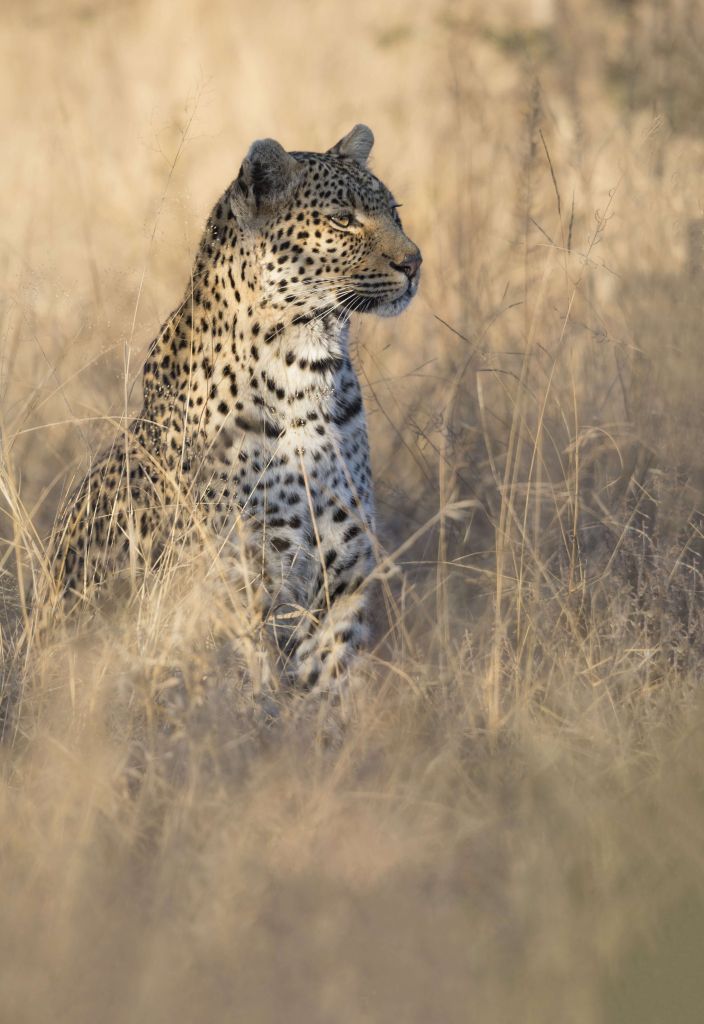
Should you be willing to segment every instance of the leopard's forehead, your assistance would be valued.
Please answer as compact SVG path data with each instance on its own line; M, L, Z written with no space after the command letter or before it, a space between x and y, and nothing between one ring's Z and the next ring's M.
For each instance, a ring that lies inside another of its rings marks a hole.
M372 213L378 210L387 210L394 201L392 193L375 175L355 160L330 153L294 152L290 154L305 167L305 174L299 190L300 197L311 205L337 205L361 208Z

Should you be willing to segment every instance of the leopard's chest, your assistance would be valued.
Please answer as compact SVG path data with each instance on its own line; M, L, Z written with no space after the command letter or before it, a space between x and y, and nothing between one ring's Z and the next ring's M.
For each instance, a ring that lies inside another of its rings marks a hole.
M372 550L373 504L366 425L362 414L351 424L340 426L317 419L298 426L289 426L283 435L274 439L249 432L237 437L221 460L211 499L217 512L213 520L218 534L236 538L238 525L242 523L258 542L271 584L286 593L287 598L310 604L320 586L321 572L343 587L352 573L365 576L371 568Z
M366 573L371 566L373 501L366 422L359 383L347 353L345 328L328 335L318 322L279 334L261 327L253 344L209 380L209 398L202 411L194 413L203 431L198 443L205 456L205 494L211 525L220 537L236 539L241 523L258 543L269 579L279 581L289 594L309 605L318 593L320 571L343 586L352 574Z

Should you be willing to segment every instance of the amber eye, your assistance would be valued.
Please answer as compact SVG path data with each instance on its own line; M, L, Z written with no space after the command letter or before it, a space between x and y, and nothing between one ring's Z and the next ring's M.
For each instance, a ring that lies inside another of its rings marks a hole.
M349 212L342 212L329 216L329 219L333 225L344 229L350 227L356 222L353 214Z

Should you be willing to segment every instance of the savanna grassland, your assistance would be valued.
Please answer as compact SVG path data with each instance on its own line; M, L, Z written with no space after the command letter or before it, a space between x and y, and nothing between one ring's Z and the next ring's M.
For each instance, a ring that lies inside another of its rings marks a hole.
M3 677L0 803L0 1020L9 1022L212 1022L688 1024L704 1020L704 782L703 737L704 375L702 371L704 278L704 10L687 0L378 2L5 0L2 11L0 302L0 552ZM403 204L404 225L425 255L420 294L398 320L357 317L352 334L369 417L384 564L376 601L374 647L358 668L354 705L334 741L305 701L280 694L275 715L261 713L255 690L266 665L248 639L246 607L213 589L207 563L95 612L78 636L63 628L29 646L22 640L57 504L90 458L140 406L139 370L150 339L181 296L205 218L254 139L271 135L289 149L326 149L358 121L375 130L374 168Z

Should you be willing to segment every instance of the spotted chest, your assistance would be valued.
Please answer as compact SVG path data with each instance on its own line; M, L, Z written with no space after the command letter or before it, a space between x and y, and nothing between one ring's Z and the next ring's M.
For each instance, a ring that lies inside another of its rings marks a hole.
M283 336L278 344L254 356L239 370L248 385L238 388L239 409L216 409L210 457L206 458L211 523L219 537L236 536L238 524L244 521L260 540L262 567L272 604L291 603L314 609L361 585L372 567L373 496L366 422L359 383L346 351L346 329L338 332L328 324L311 337L311 328L298 328L297 337ZM253 380L261 381L266 399L255 402L263 391L250 388ZM287 364L286 353L296 350L298 359Z

